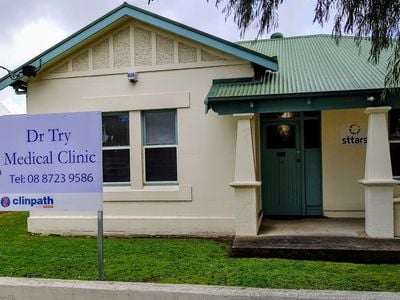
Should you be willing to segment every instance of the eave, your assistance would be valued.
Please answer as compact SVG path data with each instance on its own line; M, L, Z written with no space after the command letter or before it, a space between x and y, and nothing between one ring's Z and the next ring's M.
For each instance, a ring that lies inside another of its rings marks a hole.
M315 111L339 109L364 108L374 106L391 106L395 108L400 108L400 100L394 96L387 96L385 100L380 99L383 89L366 89L364 90L353 90L310 93L271 95L252 96L252 95L237 97L208 97L205 102L207 111L211 109L220 115L225 115L245 113L264 113L283 112L288 111L292 112L307 111ZM373 101L370 100L373 96Z

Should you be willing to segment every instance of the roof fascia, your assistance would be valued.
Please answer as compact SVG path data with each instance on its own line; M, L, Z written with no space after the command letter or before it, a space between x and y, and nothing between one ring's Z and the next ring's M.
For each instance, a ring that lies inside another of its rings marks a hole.
M224 97L214 98L210 97L205 100L206 112L210 109L221 115L225 115L241 113L270 113L286 111L315 111L341 109L362 108L373 106L385 106L389 105L393 107L400 107L400 100L393 96L389 96L383 101L379 100L383 89L371 89L369 90L360 90L319 93L290 94L284 95L255 96L237 97ZM373 96L375 99L372 103L366 98Z

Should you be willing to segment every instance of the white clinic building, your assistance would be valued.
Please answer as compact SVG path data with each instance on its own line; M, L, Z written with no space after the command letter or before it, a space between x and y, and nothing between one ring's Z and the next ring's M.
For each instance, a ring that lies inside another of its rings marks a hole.
M380 102L386 68L384 52L380 65L368 63L369 41L363 41L359 49L351 38L343 37L338 47L330 35L318 35L286 38L278 34L267 40L232 43L125 3L23 65L41 67L36 76L24 76L15 81L8 75L0 79L0 90L10 85L19 92L27 92L27 114L90 111L103 112L104 231L116 235L257 235L263 217L295 216L300 217L365 218L366 232L370 237L395 237L394 199L398 192L396 177L400 175L400 99L389 95L384 102ZM96 215L91 213L31 212L28 223L30 233L87 234L96 230Z

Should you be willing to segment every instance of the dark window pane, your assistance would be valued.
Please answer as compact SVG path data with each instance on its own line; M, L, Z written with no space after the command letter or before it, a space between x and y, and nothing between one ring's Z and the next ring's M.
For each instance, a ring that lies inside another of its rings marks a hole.
M176 147L169 148L145 148L145 163L146 177L146 181L150 182L153 181L177 181L177 166Z
M304 123L304 147L307 148L320 148L321 142L320 121L321 120L305 120Z
M271 149L290 148L296 148L296 134L295 129L297 128L293 125L283 124L278 125L272 125L267 127L267 134L266 138L267 142L267 148Z
M303 111L303 116L306 117L320 117L320 113L321 115L320 111L305 111L304 113Z
M103 150L103 182L130 182L130 164L129 149L123 149L121 150Z
M110 115L103 115L102 119L103 127L103 146L124 146L129 145L129 117L128 113L120 113L122 114Z
M389 138L392 140L400 140L400 109L396 109L389 111Z
M390 150L391 158L392 170L393 176L400 176L400 143L390 143Z
M145 145L161 145L176 144L175 122L175 111L150 111L144 113L145 123Z

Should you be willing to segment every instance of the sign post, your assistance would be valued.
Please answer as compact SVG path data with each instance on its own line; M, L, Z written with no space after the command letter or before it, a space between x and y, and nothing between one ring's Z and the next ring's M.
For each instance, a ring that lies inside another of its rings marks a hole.
M104 280L103 259L103 212L102 210L99 210L97 213L98 236L98 266L99 280Z
M102 168L102 124L100 112L85 112L81 113L34 115L16 115L0 117L0 171L0 211L92 211L98 213L99 278L103 280L103 233Z

